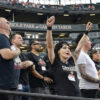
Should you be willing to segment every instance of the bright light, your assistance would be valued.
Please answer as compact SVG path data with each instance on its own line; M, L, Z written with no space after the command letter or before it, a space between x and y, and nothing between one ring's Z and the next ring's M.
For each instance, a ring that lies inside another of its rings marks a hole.
M90 16L95 16L95 14L90 14Z
M40 36L36 35L36 39L40 38L38 37Z
M40 16L44 14L42 13L37 13L37 15L41 15Z
M29 40L30 36L29 35L26 36Z
M20 49L24 49L26 47L20 47Z
M33 33L32 38L34 38L35 37Z
M22 52L27 52L27 50L22 50Z
M27 46L27 44L22 44L22 46Z
M11 10L9 9L5 9L6 12L11 12Z
M65 14L62 16L69 16L69 14Z
M65 36L65 33L62 33L58 36L62 37Z

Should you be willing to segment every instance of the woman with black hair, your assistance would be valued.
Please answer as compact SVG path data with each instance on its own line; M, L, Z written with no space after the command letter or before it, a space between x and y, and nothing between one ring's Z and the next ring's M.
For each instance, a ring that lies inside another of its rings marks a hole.
M51 67L51 71L54 77L56 84L57 94L67 96L80 96L80 92L78 84L77 74L75 70L75 66L74 61L76 61L78 56L79 56L79 54L81 50L81 46L84 45L85 41L87 38L88 37L84 34L79 43L78 44L78 45L73 56L72 55L68 45L67 42L60 42L56 44L55 49L53 47L52 31L52 27L55 21L55 17L53 16L48 19L47 20L47 32L46 39L48 51L48 56L50 61L52 65Z

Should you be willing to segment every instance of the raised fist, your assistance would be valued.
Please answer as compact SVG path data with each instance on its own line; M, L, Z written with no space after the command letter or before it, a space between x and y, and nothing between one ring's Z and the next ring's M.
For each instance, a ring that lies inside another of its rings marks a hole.
M88 22L86 26L86 30L89 31L90 31L92 26L93 26L93 23L89 22Z
M49 19L48 18L46 23L48 27L52 27L55 21L55 17L53 16L52 15Z

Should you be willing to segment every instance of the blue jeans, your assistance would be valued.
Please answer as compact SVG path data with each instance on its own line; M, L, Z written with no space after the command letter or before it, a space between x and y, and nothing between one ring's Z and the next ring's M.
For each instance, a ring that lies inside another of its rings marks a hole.
M30 92L30 88L29 85L21 85L23 86L19 89L18 90L18 91L25 92ZM25 96L19 96L19 99L17 100L29 100L29 97Z

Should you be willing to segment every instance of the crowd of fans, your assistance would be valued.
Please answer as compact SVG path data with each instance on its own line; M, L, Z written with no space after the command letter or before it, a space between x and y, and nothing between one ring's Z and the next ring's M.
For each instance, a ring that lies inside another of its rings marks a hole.
M95 10L95 6L92 4L85 4L87 5L83 4L77 4L65 5L65 6L61 4L57 5L52 5L50 4L44 5L40 3L30 2L27 0L27 2L18 0L4 0L0 2L4 2L4 3L12 5L12 6L16 5L20 6L19 5L26 8L31 8L44 9L53 9L58 11L61 10L66 10L64 9L69 10Z
M10 25L8 21L4 18L0 17L0 89L3 90L19 91L35 93L46 94L53 94L65 96L72 96L92 98L100 97L100 92L99 88L100 80L100 54L99 52L95 50L91 52L91 56L88 55L88 52L91 48L91 42L87 34L90 30L92 26L92 22L88 22L87 27L86 25L86 30L85 34L80 34L77 39L77 46L73 54L71 52L68 45L66 41L59 42L56 44L53 43L52 30L52 26L54 25L55 21L55 17L53 16L48 19L46 23L47 27L46 41L47 45L47 51L45 56L41 57L39 54L41 46L40 42L39 41L34 39L34 40L30 42L30 51L26 53L21 53L20 48L23 42L22 36L20 34L16 33L11 35L10 33L11 31ZM15 96L4 94L0 94L0 100L42 100L42 98L35 98L30 97L30 98L22 96Z

